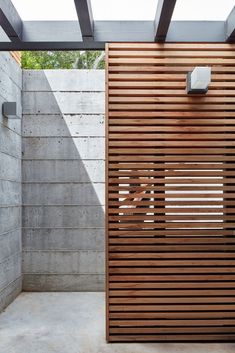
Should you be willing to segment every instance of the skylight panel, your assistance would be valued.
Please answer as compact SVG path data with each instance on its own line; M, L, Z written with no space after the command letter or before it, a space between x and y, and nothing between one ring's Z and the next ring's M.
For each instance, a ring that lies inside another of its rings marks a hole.
M42 0L38 1L34 0L12 0L12 2L21 17L23 21L35 21L33 20L42 21L51 21L56 20L54 21L71 20L77 20L77 15L74 0Z
M140 21L148 20L152 21L155 17L157 6L158 0L91 0L92 9L94 20L102 20L106 21L108 20L112 21L116 20L120 21L125 20L129 21L133 20Z
M175 8L173 13L172 20L175 21L181 20L179 21L225 21L235 5L235 0L177 0Z

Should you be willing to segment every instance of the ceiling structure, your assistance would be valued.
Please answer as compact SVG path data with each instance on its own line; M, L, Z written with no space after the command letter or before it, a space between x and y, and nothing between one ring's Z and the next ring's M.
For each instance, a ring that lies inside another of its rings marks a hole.
M235 42L235 1L229 0L216 0L217 5L220 1L224 14L225 18L213 19L207 20L203 20L203 8L201 8L201 18L193 19L188 19L186 10L182 17L187 17L182 20L177 19L177 6L181 4L187 11L187 5L190 3L183 0L155 0L156 7L151 19L139 20L135 20L132 15L131 20L107 20L108 13L108 9L104 8L105 20L100 19L96 20L93 15L93 11L95 8L94 0L71 0L76 13L76 19L70 20L23 20L20 15L16 5L20 3L20 0L0 0L0 50L81 50L104 49L105 42L226 42ZM213 13L213 6L214 2L210 0L199 1L197 0L197 4L212 4L209 10ZM40 4L40 2L33 0L21 0L21 5L22 3L35 4ZM51 2L56 13L56 5L61 1L47 0L48 5ZM138 0L138 3L142 3L144 10L149 0ZM100 0L100 5L111 4L112 1ZM124 18L127 18L125 8L121 9ZM66 7L70 2L64 3L64 11L66 14ZM112 0L114 5L118 6L118 0ZM153 0L151 0L151 5L147 10L152 10ZM47 19L47 8L44 9L45 16ZM218 10L217 18L222 16ZM131 0L127 0L123 3L127 3ZM99 3L96 1L96 9ZM192 5L194 0L190 0Z

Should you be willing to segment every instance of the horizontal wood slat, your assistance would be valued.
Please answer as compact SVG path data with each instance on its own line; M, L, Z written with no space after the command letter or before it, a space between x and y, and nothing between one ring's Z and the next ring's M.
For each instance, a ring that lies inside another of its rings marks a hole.
M107 306L107 340L111 342L192 341L235 341L235 53L233 44L171 43L109 43L106 50L106 238ZM189 96L186 92L186 74L198 65L212 66L212 80L207 95Z

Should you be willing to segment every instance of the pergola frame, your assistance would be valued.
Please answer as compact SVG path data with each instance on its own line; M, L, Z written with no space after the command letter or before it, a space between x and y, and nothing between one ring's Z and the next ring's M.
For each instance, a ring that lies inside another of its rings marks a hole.
M8 41L0 39L0 51L27 50L95 50L104 49L106 42L196 42L235 42L235 6L226 21L171 21L172 15L177 0L159 0L154 21L94 21L93 18L90 0L74 0L78 17L78 21L22 21L14 6L10 0L0 0L0 25L8 37Z

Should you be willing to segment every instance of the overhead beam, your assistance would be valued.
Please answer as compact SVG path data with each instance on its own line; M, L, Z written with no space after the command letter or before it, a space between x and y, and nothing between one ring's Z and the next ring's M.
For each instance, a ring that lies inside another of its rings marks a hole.
M106 42L153 42L154 34L153 21L94 21L94 39L83 39L81 33L79 26L77 21L58 21L54 22L48 21L31 21L29 22L24 22L22 38L22 42L0 42L0 51L18 50L93 50L104 49ZM172 21L169 28L165 42L169 43L186 42L184 43L197 42L225 42L225 21Z
M75 41L71 42L67 41L63 42L57 42L21 42L16 43L10 42L0 42L0 51L40 51L38 50L47 51L54 51L61 50L59 51L68 50L104 50L105 48L105 42L85 41L78 41L80 42Z
M229 42L235 42L235 5L234 7L230 13L226 21L225 27L226 29L226 41Z
M12 42L18 42L21 40L22 30L22 21L18 13L10 0L0 0L0 25L3 29L9 38Z
M90 0L74 0L77 13L81 31L83 39L92 39L93 37L93 18L91 4Z
M176 2L178 0L159 0L155 17L155 41L162 42L164 42L167 36L167 34L171 21L172 16Z

